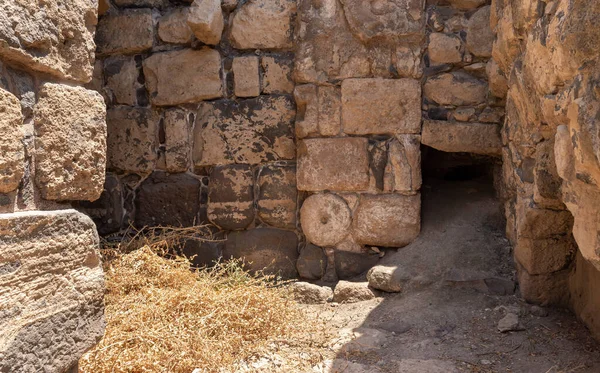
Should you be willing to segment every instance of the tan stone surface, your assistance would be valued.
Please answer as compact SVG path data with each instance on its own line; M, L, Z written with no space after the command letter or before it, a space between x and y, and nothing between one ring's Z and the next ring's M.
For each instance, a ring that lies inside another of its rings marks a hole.
M561 270L566 269L572 260L577 248L572 236L534 239L527 238L519 239L514 247L514 254L515 258L525 269L531 275L547 274Z
M291 78L291 63L287 63L284 61L279 60L273 57L263 56L261 59L261 64L263 72L262 81L263 86L262 89L263 93L269 94L276 93L292 93L294 89L294 84Z
M158 22L158 35L161 40L168 43L185 44L190 43L192 40L194 35L188 24L188 16L190 12L189 8L185 7L180 7L162 16Z
M79 87L75 87L59 84L46 83L40 88L38 101L35 107L34 122L36 135L35 150L36 184L41 191L43 198L50 200L94 200L100 197L103 189L107 150L106 143L106 108L103 99L99 93Z
M327 193L315 194L307 198L302 205L300 212L300 219L302 230L309 242L319 246L334 246L341 242L349 233L352 220L351 211L344 199L334 194Z
M422 185L421 164L421 151L420 153L421 140L419 135L399 135L388 144L388 156L384 178L384 191L389 192L412 193L418 191Z
M143 62L143 69L146 80L146 85L150 94L150 100L154 105L165 106L194 102L223 96L221 76L221 58L218 51L208 48L197 50L188 49L158 53L152 55Z
M268 165L261 168L258 178L258 184L259 192L257 200L258 216L264 222L274 227L292 229L296 228L297 203L298 195L296 187L296 170L294 165Z
M143 173L148 173L154 169L157 156L156 155L159 116L151 109L120 106L107 110L107 119L108 135L107 139L108 161L108 167L112 169Z
M234 92L237 97L257 97L260 93L259 64L259 58L256 56L247 56L243 57L234 57L232 65L232 69L234 76Z
M421 93L419 81L411 79L347 79L342 82L342 120L344 133L357 135L374 134L418 133L420 129L421 115Z
M97 47L98 54L113 54L115 53L128 54L138 53L152 48L154 38L153 19L151 9L128 9L117 13L106 14L99 22L95 40Z
M99 241L94 224L90 218L74 210L27 212L0 215L0 286L3 290L0 296L0 309L4 310L0 330L0 372L33 372L37 371L64 372L75 366L82 354L96 344L104 333L103 303L104 289L104 278L98 250Z
M224 20L220 0L194 0L193 4L190 7L187 22L197 39L206 44L215 45L220 42L224 26Z
M344 138L324 139L306 139L298 142L297 160L298 164L297 177L298 189L308 191L334 190L341 191L355 191L366 190L369 185L369 159L367 149L368 141L364 138Z
M199 107L194 132L193 159L195 166L203 166L238 163L255 164L271 161L295 159L295 148L293 130L293 123L295 115L294 105L290 97L284 96L260 96L256 98L238 101L224 100L202 103Z
M231 25L230 39L233 46L239 49L279 49L292 47L292 19L296 10L296 1L292 0L251 0L246 3L233 14Z
M486 99L488 88L486 83L477 79L470 75L460 72L446 73L427 79L423 87L423 94L425 98L441 105L452 105L456 106L473 105L483 103Z
M476 56L483 57L491 57L492 53L492 48L495 36L490 27L490 6L484 6L478 10L469 18L466 43L468 50Z
M341 91L339 87L331 86L317 86L310 84L295 86L294 95L297 107L296 130L296 135L300 138L318 136L335 136L339 134L341 129Z
M11 60L25 65L32 69L50 74L60 78L74 80L87 83L92 77L95 44L93 38L96 24L97 10L97 3L84 0L50 0L42 2L32 1L10 1L0 2L0 57L6 60Z
M190 123L192 112L179 108L172 108L164 111L165 142L166 170L170 172L184 172L188 170L190 166L191 150L191 133L192 123Z
M449 63L458 63L462 61L462 42L458 37L452 34L436 33L431 33L429 36L428 52L430 63L434 65Z
M22 127L23 121L23 116L21 110L21 106L17 97L0 87L0 133L3 133L0 137L0 193L7 193L16 189L20 182L24 172L24 149L22 141L24 135Z
M359 244L393 247L402 247L410 243L420 234L420 215L421 197L419 193L413 196L406 196L395 194L386 194L378 195L362 194L359 203L354 215L352 229L353 235Z
M333 301L339 303L353 303L368 300L375 298L374 292L370 289L367 282L359 282L339 281L334 289L333 296Z
M445 152L466 152L478 154L497 155L501 154L502 143L499 132L499 127L495 124L490 124L467 122L454 122L425 120L423 124L423 130L421 140L423 144Z

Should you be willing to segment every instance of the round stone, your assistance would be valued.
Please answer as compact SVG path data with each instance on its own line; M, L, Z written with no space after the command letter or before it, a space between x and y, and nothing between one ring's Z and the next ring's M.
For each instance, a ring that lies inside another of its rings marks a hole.
M342 241L349 233L352 219L350 210L345 200L337 195L327 193L325 194L315 194L306 199L301 209L300 216L302 228L309 242L322 247L335 245Z

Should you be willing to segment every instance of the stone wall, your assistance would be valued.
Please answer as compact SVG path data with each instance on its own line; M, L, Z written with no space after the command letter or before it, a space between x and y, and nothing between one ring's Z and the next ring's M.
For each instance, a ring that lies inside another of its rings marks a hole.
M65 371L76 367L79 357L96 343L103 333L103 274L98 254L98 235L92 220L71 208L71 201L94 200L100 196L105 178L106 138L106 107L100 94L82 86L92 78L95 45L93 40L97 17L97 4L93 1L66 0L41 2L0 2L0 159L0 372Z
M94 217L102 234L114 233L130 225L189 225L209 222L220 228L224 243L210 244L185 243L186 252L199 254L199 263L206 263L223 255L252 257L256 267L274 262L272 269L309 279L349 278L373 266L384 248L405 246L417 237L420 231L421 143L446 151L467 152L500 156L499 124L503 118L502 87L488 85L488 76L498 74L488 62L494 36L489 29L490 8L485 1L425 3L421 0L405 0L376 2L288 0L203 1L103 1L96 40L98 45L92 87L102 93L108 105L108 173L104 193L98 202L82 206Z
M600 4L595 1L524 1L494 0L492 6L491 26L496 35L492 53L497 73L508 80L506 105L507 117L503 130L503 151L504 178L507 185L506 204L507 234L513 243L522 295L529 301L548 304L570 305L596 335L600 337L600 304L597 290L600 266L599 217L600 205L600 169L598 145L598 114L600 107L598 80L600 33L596 23L600 20Z

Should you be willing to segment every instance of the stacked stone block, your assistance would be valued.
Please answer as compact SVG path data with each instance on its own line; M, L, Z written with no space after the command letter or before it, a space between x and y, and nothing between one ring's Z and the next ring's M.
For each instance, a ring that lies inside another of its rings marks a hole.
M0 371L21 372L46 371L61 372L76 368L80 356L97 342L104 332L103 305L104 281L98 250L98 236L95 225L87 216L71 209L73 201L94 200L100 196L105 179L106 149L106 107L101 94L82 86L91 80L94 63L94 34L97 17L95 2L49 0L42 3L5 1L0 4L0 143L0 314Z
M294 133L295 105L292 96L294 84L291 78L293 31L296 2L287 0L235 2L207 1L116 1L106 1L98 26L97 58L92 86L104 95L108 105L108 171L106 187L101 199L84 207L102 227L103 233L115 233L133 224L140 228L144 226L188 226L210 223L216 226L223 241L213 245L199 245L190 241L184 244L186 254L199 254L199 264L208 264L222 256L246 257L257 270L266 266L287 276L297 277L295 264L298 253L296 166L296 147Z

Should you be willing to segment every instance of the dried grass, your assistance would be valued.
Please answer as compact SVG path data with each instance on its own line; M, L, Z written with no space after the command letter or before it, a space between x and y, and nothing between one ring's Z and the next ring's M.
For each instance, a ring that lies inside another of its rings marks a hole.
M299 306L293 301L287 287L281 286L274 278L251 275L242 269L240 261L220 263L211 268L191 270L189 260L180 256L163 257L170 247L186 235L198 236L197 228L193 232L161 228L142 235L138 232L119 244L108 249L112 259L106 267L106 280L105 315L107 322L106 334L100 343L80 360L80 373L126 372L193 372L215 372L256 371L305 372L324 358L324 347L328 338L324 324L306 317Z

